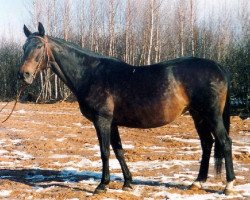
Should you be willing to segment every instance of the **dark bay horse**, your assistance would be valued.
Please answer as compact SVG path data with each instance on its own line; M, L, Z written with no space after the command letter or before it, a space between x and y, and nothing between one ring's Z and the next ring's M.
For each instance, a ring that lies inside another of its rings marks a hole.
M95 193L104 192L110 181L109 163L110 149L111 145L120 164L124 178L124 190L131 188L132 177L124 158L124 153L117 126L123 126L137 128L150 128L162 126L171 122L181 115L185 110L189 110L192 117L200 139L203 153L199 173L197 178L191 186L202 188L202 183L206 181L208 174L209 162L212 146L215 141L215 165L217 173L221 173L222 160L225 159L226 176L227 182L224 192L228 195L232 191L235 178L232 159L232 143L228 134L230 125L229 108L229 83L227 74L221 66L210 60L191 57L177 59L147 66L135 67L114 58L102 56L81 48L76 45L57 38L46 36L43 25L39 23L37 32L31 33L24 24L24 32L27 38L23 47L24 53L22 65L19 72L19 78L31 85L39 71L49 67L58 75L77 97L82 114L94 124L100 145L102 164L102 177L101 182L96 188Z

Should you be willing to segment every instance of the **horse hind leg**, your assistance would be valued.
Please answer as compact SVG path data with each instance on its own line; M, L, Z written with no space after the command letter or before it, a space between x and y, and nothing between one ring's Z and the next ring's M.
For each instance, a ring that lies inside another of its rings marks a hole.
M196 112L196 114L191 112L192 118L193 116L195 126L199 136L201 143L202 153L202 157L199 171L198 175L196 179L191 186L190 189L201 189L202 187L202 183L206 182L208 176L209 164L210 157L213 144L214 141L212 136L211 129L208 122L203 118L201 118Z
M235 176L233 167L232 150L232 142L225 127L222 116L218 115L213 122L213 132L215 139L215 166L217 170L217 174L221 172L222 159L225 158L225 162L226 176L227 183L225 188L224 193L228 195L230 194L234 194L233 187L234 182L235 180Z
M119 133L118 128L116 125L112 125L111 136L111 145L113 149L117 159L119 162L120 163L124 178L124 181L123 190L131 190L132 188L131 184L132 180L132 176L129 170L124 157L124 150L123 150L121 141Z

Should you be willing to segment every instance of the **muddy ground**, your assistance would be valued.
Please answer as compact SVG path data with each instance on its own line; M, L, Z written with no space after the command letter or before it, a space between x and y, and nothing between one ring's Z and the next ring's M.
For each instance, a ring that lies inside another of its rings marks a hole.
M93 125L87 120L81 116L77 103L60 103L43 105L33 104L23 104L19 103L12 117L5 123L0 125L0 199L69 199L73 200L82 199L188 199L250 199L250 119L242 120L237 117L231 117L231 135L233 142L233 154L235 170L237 178L236 188L238 194L230 198L222 194L225 177L224 172L221 180L214 177L213 158L211 161L208 181L203 186L205 190L189 191L188 187L197 176L201 154L201 150L198 137L194 128L190 115L181 116L174 122L164 127L152 129L137 129L119 128L126 153L126 159L133 176L134 183L132 191L121 191L123 179L118 162L112 152L110 161L111 181L107 193L93 196L93 191L100 181L101 173L101 166L98 142ZM0 113L1 122L9 111L13 103ZM1 107L5 104L0 102Z

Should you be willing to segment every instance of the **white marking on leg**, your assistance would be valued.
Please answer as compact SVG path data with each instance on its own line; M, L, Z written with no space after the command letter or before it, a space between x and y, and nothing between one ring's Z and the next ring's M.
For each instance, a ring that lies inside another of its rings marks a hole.
M225 189L228 190L233 190L234 185L235 181L234 179L233 181L227 182L226 187Z
M202 188L202 185L200 181L194 181L192 185L200 189Z

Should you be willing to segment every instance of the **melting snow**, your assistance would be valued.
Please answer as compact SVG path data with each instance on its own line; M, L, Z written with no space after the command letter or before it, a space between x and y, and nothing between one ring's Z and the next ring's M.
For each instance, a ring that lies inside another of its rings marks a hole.
M0 196L2 197L6 197L10 196L10 195L12 191L13 190L0 190Z
M13 128L8 129L13 132L25 132L25 130Z
M29 159L33 158L33 156L25 152L21 152L21 151L14 150L13 152L12 150L12 153L18 156L22 157L22 159Z
M7 154L9 152L6 150L0 150L0 155Z
M66 138L60 138L56 139L56 141L60 142L64 142L62 141L66 140Z
M84 129L94 129L94 126L92 125L84 125L80 123L73 123L73 125L77 126Z
M26 114L28 112L22 109L21 110L17 110L16 113L21 114Z
M197 139L185 139L177 137L175 137L168 135L164 135L166 136L159 136L159 138L166 139L174 140L175 141L187 143L199 144L201 142Z

